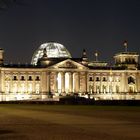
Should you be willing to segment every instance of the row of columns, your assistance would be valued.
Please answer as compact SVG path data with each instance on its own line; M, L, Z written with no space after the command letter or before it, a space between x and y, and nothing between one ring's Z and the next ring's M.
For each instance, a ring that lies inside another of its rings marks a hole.
M73 93L84 92L86 91L86 78L84 79L82 79L82 77L80 73L78 72L49 72L51 73L47 73L47 78L46 76L47 82L46 80L47 85L46 90L47 88L47 92L62 93ZM82 82L83 80L83 84L80 83L80 81ZM85 87L81 87L84 86L85 86ZM69 81L66 81L67 80Z

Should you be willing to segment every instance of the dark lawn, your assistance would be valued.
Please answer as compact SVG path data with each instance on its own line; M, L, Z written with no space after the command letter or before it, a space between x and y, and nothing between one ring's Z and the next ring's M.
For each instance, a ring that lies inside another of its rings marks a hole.
M68 105L45 105L37 104L39 105L16 104L0 104L0 140L59 140L140 140L140 107L116 106L98 106Z

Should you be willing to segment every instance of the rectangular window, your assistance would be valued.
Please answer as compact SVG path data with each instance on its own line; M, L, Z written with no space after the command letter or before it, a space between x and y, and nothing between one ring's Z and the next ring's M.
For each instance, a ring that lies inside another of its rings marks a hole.
M40 77L38 76L37 75L35 80L37 81L40 81Z
M24 76L21 76L21 80L24 81L25 80Z
M105 77L103 77L103 81L107 81L107 78Z
M30 81L34 80L32 78L32 76L29 76L28 80Z
M98 77L96 77L96 81L100 81L100 78Z
M13 80L17 80L17 76L13 76Z
M89 81L93 81L93 78L91 77L89 77Z

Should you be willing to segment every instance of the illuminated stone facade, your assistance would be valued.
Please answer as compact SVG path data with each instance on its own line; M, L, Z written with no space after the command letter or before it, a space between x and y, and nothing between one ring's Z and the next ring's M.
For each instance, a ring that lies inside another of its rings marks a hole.
M81 58L72 58L69 52L63 47L65 57L52 57L48 56L47 49L46 47L43 48L41 57L38 57L35 64L25 65L19 64L10 64L6 65L3 61L3 51L4 50L0 49L0 65L1 63L0 72L0 101L19 100L41 100L58 99L59 97L76 95L88 98L101 99L116 99L120 100L125 99L140 99L140 69L138 60L139 55L134 52L130 52L124 51L126 52L119 53L114 56L115 64L111 66L104 62L98 61L97 59L94 61L89 61L85 50L84 49ZM57 53L56 51L52 53ZM97 54L94 55L97 57ZM59 44L58 49L59 51Z

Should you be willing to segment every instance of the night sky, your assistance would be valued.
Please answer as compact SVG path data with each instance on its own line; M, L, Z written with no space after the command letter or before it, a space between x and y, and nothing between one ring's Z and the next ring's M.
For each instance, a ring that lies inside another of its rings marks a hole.
M69 50L73 57L81 57L82 51L84 49L86 49L88 56L90 60L95 60L93 53L97 50L99 53L99 60L102 60L110 62L114 54L119 52L124 51L123 43L124 39L128 41L128 51L136 51L140 54L140 0L22 0L22 4L12 4L7 8L0 11L0 47L5 50L5 62L9 62L16 63L20 62L23 63L30 63L32 55L37 48L43 43L52 41L57 42L62 44Z

